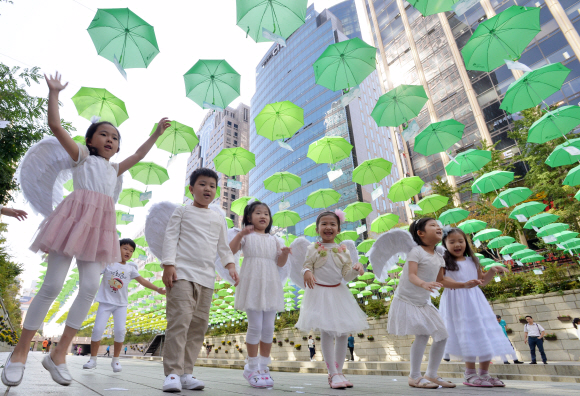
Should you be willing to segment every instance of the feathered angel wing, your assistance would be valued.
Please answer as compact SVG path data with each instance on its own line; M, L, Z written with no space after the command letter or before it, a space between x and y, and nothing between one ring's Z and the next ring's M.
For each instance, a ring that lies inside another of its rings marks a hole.
M302 274L303 266L306 258L307 250L311 243L307 239L303 237L299 237L294 240L291 245L292 253L289 257L286 266L289 266L289 274L290 278L294 284L301 288L304 288L304 278Z
M151 251L159 260L163 260L163 246L166 228L169 221L174 211L180 205L165 201L152 205L147 216L145 224L145 237Z
M350 240L346 240L340 243L344 245L345 245L349 252L353 265L359 262L359 258L356 247L354 241Z
M372 265L375 276L379 281L383 282L388 276L388 271L395 267L400 255L405 259L408 252L417 245L413 240L410 233L407 231L396 228L394 228L378 237L376 241L371 248L367 255Z
M289 257L285 265L282 267L277 266L281 281L283 288L285 285L287 280L290 276L290 271L291 266L290 261L290 254ZM285 247L285 243L284 239L276 236L275 237L277 240L279 250L283 247Z
M234 284L234 280L230 277L229 272L224 266L221 261L221 259L218 254L216 254L215 267L216 271L221 278L227 281L232 284ZM227 239L228 245L232 241L235 236L241 231L237 228L232 228L227 230ZM239 275L240 272L240 265L239 263L241 254L241 250L234 254L234 263L236 270Z

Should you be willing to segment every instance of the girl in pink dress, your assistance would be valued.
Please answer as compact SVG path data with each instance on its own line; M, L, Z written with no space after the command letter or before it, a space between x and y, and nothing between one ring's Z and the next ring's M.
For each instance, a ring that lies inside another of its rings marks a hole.
M64 332L57 346L43 359L42 364L50 373L54 381L62 385L68 385L73 381L64 360L70 344L86 316L97 291L103 266L120 260L119 240L116 231L115 203L122 188L122 174L144 158L158 138L170 124L167 118L161 119L156 130L135 153L118 164L108 161L119 151L120 133L110 122L92 123L85 136L86 145L76 143L60 124L58 93L68 85L61 83L61 76L57 73L54 78L45 76L49 89L48 112L48 124L54 135L44 139L30 149L21 164L19 178L24 195L34 209L48 217L40 225L31 247L31 251L48 253L46 274L43 285L31 304L23 325L22 334L17 345L7 361L1 375L2 382L8 386L20 385L31 340L40 326L53 302L61 290L72 260L75 256L79 272L79 292L69 311ZM62 201L62 173L70 172L71 167L74 189L53 211L50 196L57 196ZM46 205L46 194L50 201ZM46 184L39 190L39 184Z

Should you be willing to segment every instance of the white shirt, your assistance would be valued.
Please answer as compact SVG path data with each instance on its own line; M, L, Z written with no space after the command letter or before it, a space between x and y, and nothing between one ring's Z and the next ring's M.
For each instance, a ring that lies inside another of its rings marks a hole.
M74 190L78 190L83 189L98 192L113 197L117 186L117 182L123 180L118 178L118 164L108 161L102 157L95 155L90 155L87 146L77 143L79 150L79 157L77 161L71 160Z
M527 324L524 325L524 332L527 332L529 337L531 336L534 337L538 337L540 336L542 331L546 330L540 325L536 323L535 323L531 325Z
M200 208L190 205L176 208L167 225L163 247L163 254L162 265L175 265L178 280L187 280L208 288L214 289L215 275L215 266L216 252L224 266L235 261L228 243L226 223L219 214L208 208Z
M430 303L430 296L431 292L410 282L409 277L409 268L408 263L413 261L418 263L417 277L425 282L435 282L440 269L445 266L445 262L442 256L436 251L432 254L427 253L422 247L416 246L411 250L407 256L407 264L403 265L403 270L400 277L400 282L395 292L395 297L412 304L416 306L423 306Z
M330 250L339 246L335 243L322 243L322 245L328 249L327 260L325 264L321 267L314 269L314 275L317 283L325 285L335 285L341 283L343 279L342 272L342 268L335 264L333 255ZM357 271L352 269L345 275L344 279L347 283L353 280L359 275Z
M138 266L134 263L130 262L125 264L118 263L110 264L102 271L103 277L96 297L96 301L102 303L106 303L119 306L124 306L128 305L128 285L131 280L140 276L138 272Z
M312 339L308 339L308 347L310 348L314 348L314 340Z

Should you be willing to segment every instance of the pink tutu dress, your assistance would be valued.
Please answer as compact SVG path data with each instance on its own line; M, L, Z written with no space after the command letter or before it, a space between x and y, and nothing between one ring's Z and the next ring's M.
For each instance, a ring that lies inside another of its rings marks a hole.
M74 191L64 199L48 217L41 223L30 249L34 252L41 251L47 253L52 251L84 261L110 263L120 261L119 239L116 230L116 221L115 202L122 185L122 177L118 176L119 165L108 161L100 156L90 155L88 148L84 145L79 144L79 159L75 161L69 158L72 171Z

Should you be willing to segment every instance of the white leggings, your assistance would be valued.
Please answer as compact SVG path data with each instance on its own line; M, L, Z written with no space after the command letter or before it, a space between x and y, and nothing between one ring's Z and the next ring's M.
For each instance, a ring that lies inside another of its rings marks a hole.
M54 252L50 252L47 259L47 269L44 281L38 293L34 298L28 310L23 326L27 330L38 330L46 316L50 307L58 295L61 291L72 260L72 258ZM77 260L77 264L79 272L79 289L78 294L70 308L66 321L66 325L74 329L78 330L84 321L96 294L100 283L100 274L102 270L102 266L100 262L90 262Z
M416 335L410 351L410 367L411 365L410 376L413 380L421 377L421 370L420 368L424 352L430 336L426 335ZM438 369L444 354L447 338L439 341L433 341L430 350L427 370L425 376L432 378L437 378Z
M259 343L260 341L264 343L273 343L274 324L276 315L276 311L246 311L248 319L248 326L246 338L246 343L254 345Z
M91 339L92 342L100 341L104 332L110 316L113 315L114 325L114 342L124 342L127 312L127 306L121 306L104 303L99 303L92 334Z
M348 335L339 336L335 336L321 330L321 346L322 352L329 374L336 374L341 373L346 356L347 344Z

